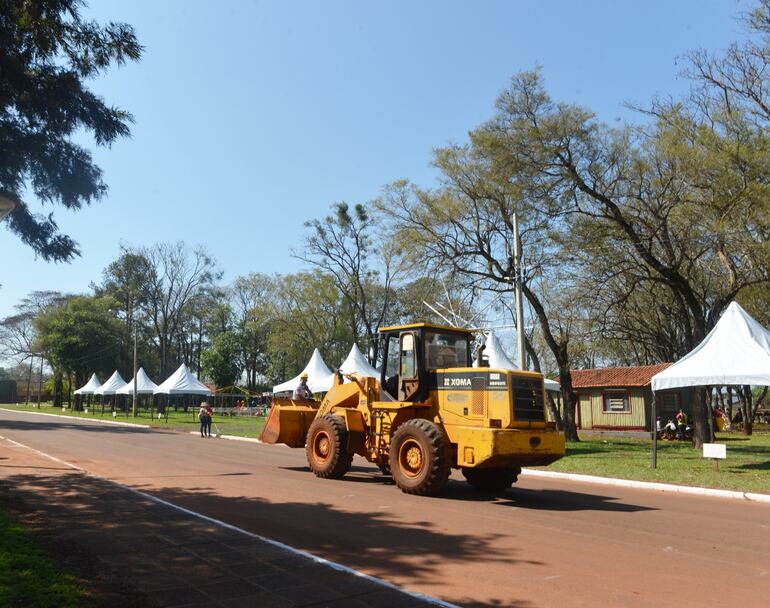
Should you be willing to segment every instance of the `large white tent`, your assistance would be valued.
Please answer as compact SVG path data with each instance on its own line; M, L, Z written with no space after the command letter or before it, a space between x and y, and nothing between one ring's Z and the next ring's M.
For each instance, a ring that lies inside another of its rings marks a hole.
M679 361L652 377L651 383L653 391L682 387L713 385L770 385L770 333L755 320L736 302L732 302L724 312L715 326L699 345Z
M349 374L354 373L364 377L379 378L380 372L370 364L357 345L354 343L348 355L339 368L343 374ZM331 373L323 382L319 382L313 387L314 392L324 392L330 390L333 385L334 373ZM350 381L345 377L345 382Z
M94 390L93 394L98 395L115 395L119 389L123 387L126 383L117 370L116 370L108 380L98 388Z
M124 386L116 391L117 394L128 395L133 395L134 391L134 383L136 379L138 379L137 386L137 394L140 395L153 394L158 387L147 375L142 366L137 373L137 378L132 380Z
M308 374L308 387L313 392L322 392L329 389L324 389L325 383L332 373L324 362L318 349L316 347L308 363L299 375L291 379L273 387L273 393L289 392L293 392L300 382L300 378L302 374Z
M74 393L76 395L92 395L97 389L101 387L101 384L97 377L95 373L93 373L90 379L85 385L80 388L75 390Z
M499 340L491 330L486 339L486 346L484 352L488 359L490 368L515 370L519 368L507 357ZM546 390L553 391L561 391L559 383L548 378L544 378L544 382Z
M188 367L183 363L171 376L153 390L153 394L184 395L211 395L211 391L207 386L202 383L190 372Z

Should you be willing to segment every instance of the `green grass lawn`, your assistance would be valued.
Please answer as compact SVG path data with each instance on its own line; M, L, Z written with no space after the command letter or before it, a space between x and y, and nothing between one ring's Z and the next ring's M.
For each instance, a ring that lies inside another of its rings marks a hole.
M657 469L651 469L651 441L647 439L638 439L581 434L581 442L568 442L566 457L549 466L545 470L694 486L716 488L770 494L770 434L761 430L750 437L735 433L719 433L716 442L726 444L727 458L719 462L719 471L713 461L703 458L701 450L694 449L689 442L658 441Z
M158 419L156 411L151 418L149 411L141 410L135 418L130 413L118 412L115 418L107 406L103 415L99 406L86 412L74 412L68 409L55 408L48 404L42 404L39 409L35 407L22 404L4 404L0 407L22 411L39 412L84 418L91 418L150 425L154 427L179 431L198 431L200 424L197 418L198 407L192 407L185 413L181 408L177 411L170 409L167 422L165 417ZM256 416L223 416L215 415L212 422L217 425L222 434L254 438L258 437L262 430L265 418ZM212 434L216 432L216 427L212 426Z
M4 511L0 510L0 606L21 606L38 608L79 607L88 605L86 591L78 586L73 576L62 572L42 553L27 530L15 521Z

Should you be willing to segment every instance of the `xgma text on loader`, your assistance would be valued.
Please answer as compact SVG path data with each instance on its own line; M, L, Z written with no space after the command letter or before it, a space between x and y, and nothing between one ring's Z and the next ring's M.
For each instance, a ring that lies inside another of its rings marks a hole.
M382 362L380 379L348 375L349 383L337 378L322 402L275 398L260 440L270 444L283 443L295 448L305 447L310 468L320 478L341 478L349 470L355 453L378 465L406 493L432 495L439 493L448 481L451 468L460 468L468 483L483 491L503 491L516 481L522 466L548 465L565 455L565 439L545 417L544 377L537 372L471 367L471 332L462 329L420 323L379 329Z

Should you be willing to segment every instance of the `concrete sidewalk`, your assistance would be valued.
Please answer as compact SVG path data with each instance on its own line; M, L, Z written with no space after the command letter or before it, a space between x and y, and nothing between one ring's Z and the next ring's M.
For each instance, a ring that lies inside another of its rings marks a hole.
M195 515L114 483L82 473L61 462L54 462L13 442L0 439L0 491L12 500L34 511L46 523L47 535L78 546L107 569L122 587L129 587L147 598L147 605L169 607L232 607L289 608L303 606L347 608L407 607L450 605L406 593L386 584L241 531Z

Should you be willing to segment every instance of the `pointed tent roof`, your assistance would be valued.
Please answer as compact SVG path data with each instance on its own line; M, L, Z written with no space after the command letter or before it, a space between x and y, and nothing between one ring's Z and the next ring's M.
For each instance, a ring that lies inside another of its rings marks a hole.
M142 367L138 369L137 376L138 380L137 387L137 394L153 394L158 387L147 375ZM134 379L133 379L117 391L117 394L133 395Z
M519 369L507 356L504 351L502 345L496 335L490 330L486 340L486 344L485 353L488 358L490 368L506 369L510 369L514 370ZM546 390L553 391L561 391L560 383L544 377L544 382Z
M93 394L100 395L112 395L116 394L117 390L124 386L126 383L117 370L116 370L108 380L93 392Z
M736 302L731 302L715 326L699 345L676 363L652 377L652 390L658 390L690 386L747 384L752 385L770 385L770 333L754 319Z
M171 376L153 390L153 394L182 394L205 395L211 395L211 390L197 379L189 370L189 368L183 363Z
M507 357L497 336L491 330L487 336L486 343L485 354L487 355L490 368L511 369L518 369L518 367Z
M339 368L342 373L355 373L361 376L366 377L379 378L380 372L370 364L357 345L354 343L348 355ZM323 382L319 382L315 387L318 392L324 392L330 390L333 385L334 373L331 373ZM344 381L349 382L346 377Z
M301 374L308 373L308 386L312 392L322 392L329 389L323 389L324 382L332 373L324 362L318 349L316 347L308 363L299 375L287 381L273 387L273 393L293 391L299 384Z
M101 383L94 372L91 377L87 383L82 387L74 391L74 394L82 394L86 395L90 394L94 394L95 390L101 387Z

